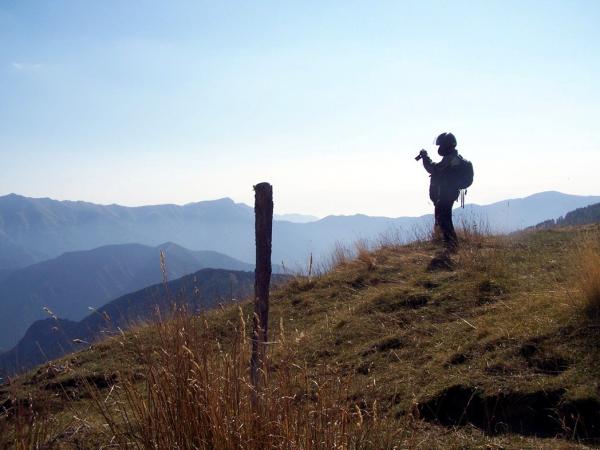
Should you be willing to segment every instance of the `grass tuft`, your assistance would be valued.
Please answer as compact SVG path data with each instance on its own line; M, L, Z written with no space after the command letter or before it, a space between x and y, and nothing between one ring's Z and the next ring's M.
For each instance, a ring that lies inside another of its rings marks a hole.
M139 383L139 377L123 377L108 402L99 390L92 388L91 394L110 429L109 440L124 448L148 448L291 449L370 449L392 448L391 442L401 431L390 426L389 421L378 415L376 405L348 405L346 382L336 373L322 373L317 376L298 358L296 341L287 336L281 321L276 340L268 344L277 348L282 356L273 367L269 360L264 374L264 386L257 392L251 384L248 369L250 341L242 308L237 323L229 323L233 335L228 341L217 340L205 321L182 310L177 310L170 320L154 325L159 341L158 346L147 347L142 340L137 343L137 352L142 358L143 383Z
M586 232L578 243L575 258L575 277L576 283L583 296L585 304L585 311L590 318L595 321L600 321L600 227Z

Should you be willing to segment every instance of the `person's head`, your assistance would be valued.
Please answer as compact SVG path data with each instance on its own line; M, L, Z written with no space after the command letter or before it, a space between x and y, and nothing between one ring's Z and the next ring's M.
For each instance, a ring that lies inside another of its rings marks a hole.
M449 154L456 149L457 143L455 136L451 132L446 132L439 135L434 143L439 146L438 153L441 157Z

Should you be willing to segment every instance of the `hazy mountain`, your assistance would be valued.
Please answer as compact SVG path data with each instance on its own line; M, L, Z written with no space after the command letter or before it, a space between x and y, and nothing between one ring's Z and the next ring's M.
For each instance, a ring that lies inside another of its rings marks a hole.
M404 241L408 241L422 235L434 222L431 214L418 217L409 217L391 218L360 215L350 216L329 216L315 222L300 224L281 222L274 222L274 249L278 246L287 245L285 249L291 266L296 262L307 261L309 253L313 254L317 260L329 254L335 242L350 243L362 238L375 239L382 235L390 234ZM558 192L543 192L521 199L515 199L498 202L488 205L467 204L464 209L456 207L454 211L455 224L459 225L463 220L469 223L474 223L494 233L504 233L521 229L550 217L558 217L574 209L600 201L600 196L579 196L563 194Z
M465 217L480 217L487 221L492 231L497 232L509 232L528 227L548 219L554 219L564 215L568 212L600 201L600 196L580 196L563 194L558 192L551 191L536 194L520 199L507 200L484 206L474 205L466 205L464 212Z
M286 221L296 223L304 223L311 222L319 220L318 217L309 215L297 214L274 214L274 220Z
M27 266L47 258L45 254L24 248L15 243L4 233L0 229L0 273Z
M218 304L243 299L253 294L254 284L254 272L232 271L220 269L204 269L197 272L169 282L165 285L160 283L120 297L99 308L80 321L48 318L34 322L29 328L24 336L14 348L0 356L0 371L11 374L79 349L109 333L115 333L119 328L125 329L131 325L156 319L156 307L160 308L161 316L166 317L172 304L189 305L189 311L193 312L214 307ZM273 275L272 284L281 283L286 277L279 275ZM84 340L83 344L73 344L73 339Z
M573 225L581 225L595 223L600 223L600 202L586 207L576 209L576 210L569 212L562 217L556 219L556 224L560 226Z
M98 307L119 296L161 281L162 277L160 251L165 253L167 279L174 279L206 267L236 270L253 270L253 266L213 251L191 251L170 242L156 247L151 247L138 244L129 244L105 246L92 250L66 253L56 258L10 272L0 282L0 349L7 349L14 345L32 322L47 316L42 307L47 307L60 318L79 320L89 313L89 307Z
M225 199L188 204L183 206L169 205L126 207L115 205L97 205L89 203L26 198L12 194L0 198L0 237L29 253L35 252L55 256L66 251L88 249L102 245L135 242L153 246L166 241L171 241L188 248L218 251L244 261L254 261L254 214L251 207ZM311 252L316 260L329 253L336 241L350 242L360 238L373 239L382 233L393 232L408 240L432 223L432 216L390 218L354 215L350 216L330 216L309 223L295 223L279 220L274 221L273 240L273 262L284 262L287 267L294 267L298 264L305 265ZM600 196L578 196L546 191L521 199L507 200L484 206L471 204L456 212L458 223L462 217L484 223L494 232L508 232L534 225L546 219L558 217L576 208L600 201Z
M8 277L8 275L14 271L14 269L0 269L0 282L6 278Z
M578 208L565 214L565 215L555 219L551 219L541 222L530 228L538 228L536 229L550 228L558 226L569 226L582 225L596 223L600 223L600 203L596 203L582 208Z
M250 246L241 246L240 241L253 241L253 229L247 226L254 219L253 210L246 205L236 204L229 199L195 203L182 206L170 205L127 207L116 205L98 205L85 202L57 201L46 198L36 199L11 194L0 198L0 242L4 245L20 248L24 254L45 255L41 258L55 257L65 252L91 249L107 245L133 243L155 246L167 241L171 241L188 248L218 251L245 261L253 261L253 252L245 250Z

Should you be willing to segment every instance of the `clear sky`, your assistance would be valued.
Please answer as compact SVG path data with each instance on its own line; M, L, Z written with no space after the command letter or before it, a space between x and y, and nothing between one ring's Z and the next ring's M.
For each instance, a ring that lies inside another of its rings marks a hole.
M130 205L188 202L226 197L252 204L252 185L264 180L274 183L276 212L296 212L316 215L361 213L391 216L414 215L430 212L426 173L413 158L423 146L434 153L433 139L442 131L452 130L458 138L460 152L474 163L476 175L466 201L482 204L550 189L576 194L600 194L600 1L282 1L0 0L0 195L15 192L23 195Z

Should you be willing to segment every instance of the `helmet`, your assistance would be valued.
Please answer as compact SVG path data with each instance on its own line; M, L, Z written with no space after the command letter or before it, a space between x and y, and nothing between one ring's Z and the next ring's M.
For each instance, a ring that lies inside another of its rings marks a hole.
M457 144L457 141L455 137L452 133L448 132L449 133L443 133L439 135L436 139L435 144L440 146L449 147L455 148Z

